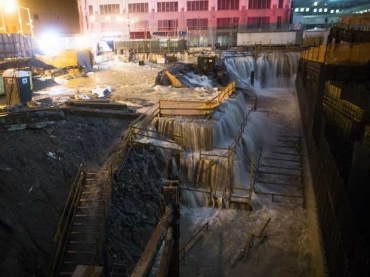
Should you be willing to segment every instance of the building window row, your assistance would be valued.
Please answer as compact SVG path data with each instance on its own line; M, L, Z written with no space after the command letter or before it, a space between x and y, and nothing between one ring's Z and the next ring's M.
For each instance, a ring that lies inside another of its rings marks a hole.
M187 11L204 11L209 10L209 0L188 0L187 3ZM217 0L217 10L239 10L239 0ZM157 2L157 12L178 12L178 1L169 1L167 2ZM145 13L149 12L149 3L128 3L128 13ZM270 9L271 5L271 0L249 0L248 9ZM100 14L120 14L120 4L107 4L105 5L100 5ZM94 15L94 10L92 5L88 5L88 15ZM284 0L279 0L278 5L279 8L283 8ZM294 11L300 11L297 7Z
M178 20L158 20L158 29L159 31L176 30L178 26Z
M208 28L208 19L187 19L187 26L188 30L207 30Z
M238 28L239 18L217 18L217 29L236 29Z
M187 11L201 11L208 10L208 1L187 1Z
M131 3L133 4L128 4L128 9L129 13L147 13L149 11L148 4L149 3Z
M178 10L178 2L158 2L157 5L157 11L160 12L177 12Z
M247 20L247 29L258 29L260 28L265 29L269 28L269 17L248 17Z
M109 4L105 5L100 5L100 14L104 15L105 14L109 15L110 14L120 14L120 5L118 4Z
M247 29L268 29L270 24L270 17L247 17ZM239 23L239 18L235 17L229 18L217 18L217 29L220 30L238 29ZM198 18L194 19L187 19L187 30L207 30L209 27L209 22L207 18ZM158 31L170 31L177 30L178 26L178 20L169 19L167 20L158 20ZM102 30L116 30L119 26L119 28L123 28L127 27L125 23L112 21L107 21L105 22L101 22L101 26ZM129 28L133 30L149 30L149 20L143 21L138 21L130 23ZM281 28L282 24L282 18L280 15L277 19L277 28ZM90 29L93 29L93 26L90 26Z
M149 21L138 21L134 22L130 25L132 29L143 30L148 30L149 28Z
M270 9L271 5L271 0L249 0L249 3L248 8L251 9ZM282 4L279 0L279 6Z
M239 8L239 0L218 0L217 5L217 9L220 10L238 10Z

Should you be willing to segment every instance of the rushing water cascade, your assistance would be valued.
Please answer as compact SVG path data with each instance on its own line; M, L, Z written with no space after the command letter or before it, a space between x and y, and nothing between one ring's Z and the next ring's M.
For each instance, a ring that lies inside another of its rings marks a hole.
M219 198L224 192L232 187L236 187L248 189L250 184L251 157L253 153L257 160L262 145L269 136L269 132L273 127L267 124L259 113L248 113L251 108L245 100L248 95L241 90L227 99L212 112L211 119L202 118L176 117L155 117L147 132L148 137L154 135L154 131L160 133L165 138L174 141L180 148L182 152L178 159L166 160L177 164L179 178L183 186L190 185L204 191L211 193L213 199ZM276 52L274 53L263 53L255 60L252 56L244 57L229 57L225 59L225 64L232 79L237 79L237 86L247 88L243 91L255 90L250 84L251 71L255 72L256 86L275 87L288 87L292 85L291 81L295 77L299 57L298 53ZM186 197L191 203L204 204L204 200L209 201L204 193L192 193L188 192Z
M248 88L248 84L251 85L251 72L255 71L255 85L257 88L276 87L290 87L294 86L295 77L297 72L298 62L300 57L298 52L282 52L274 51L276 52L262 53L255 60L253 56L239 57L230 57L225 59L225 64L231 79L236 79L238 87L244 88Z
M225 189L229 189L231 185L248 188L249 184L249 171L251 153L257 152L263 140L256 130L261 122L255 122L254 116L250 115L247 122L246 120L247 114L250 108L245 101L245 96L242 92L238 92L232 97L228 99L212 113L212 119L194 119L182 117L176 118L164 117L155 119L155 125L159 133L166 134L167 138L174 140L179 144L184 146L184 150L181 156L179 180L184 184L190 184L211 192L218 197L223 193ZM191 202L196 203L204 203L205 197L201 194L195 194L186 196L192 198ZM250 123L245 126L246 122ZM240 136L237 135L241 132ZM235 140L239 137L238 141Z

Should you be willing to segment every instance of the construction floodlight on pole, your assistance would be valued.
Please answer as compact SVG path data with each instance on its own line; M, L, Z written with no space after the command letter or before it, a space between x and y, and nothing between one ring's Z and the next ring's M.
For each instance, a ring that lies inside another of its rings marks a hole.
M20 7L21 6L17 5L18 20L20 27L20 31L19 29L18 33L19 31L22 36L24 35L23 31L23 27L22 18L20 12Z
M1 8L2 8L0 5L0 12L2 23L1 31L2 29L5 34L6 32L6 28L4 20L3 12Z
M25 9L27 11L28 17L28 23L25 25L29 25L31 37L33 37L33 26L32 22L33 22L31 18L30 9L19 5L17 5L18 7L18 14L20 22L21 23L22 21L20 14L20 12L19 8ZM21 32L23 36L23 25L21 24Z
M6 28L4 18L3 11L5 7L4 0L0 0L0 11L1 19L2 27L0 29L3 30L4 33L6 33Z
M28 23L25 25L29 25L30 31L31 36L33 37L33 28L31 16L30 11L30 9L22 6L18 4L18 1L14 0L0 0L0 10L2 21L2 27L4 30L4 32L6 32L6 28L3 15L3 11L10 14L17 12L19 27L18 34L19 32L22 36L24 35L23 22L20 9L23 9L27 11L28 19Z

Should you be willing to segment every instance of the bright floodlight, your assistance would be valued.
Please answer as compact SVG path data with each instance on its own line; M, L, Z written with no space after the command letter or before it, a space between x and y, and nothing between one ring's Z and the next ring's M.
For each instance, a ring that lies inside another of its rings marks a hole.
M4 9L6 13L14 13L16 11L17 5L16 1L14 0L8 0L0 2L3 4Z
M50 54L56 51L58 51L59 48L58 43L58 39L59 35L57 33L51 32L47 32L42 35L38 41L39 46L42 51L46 54Z

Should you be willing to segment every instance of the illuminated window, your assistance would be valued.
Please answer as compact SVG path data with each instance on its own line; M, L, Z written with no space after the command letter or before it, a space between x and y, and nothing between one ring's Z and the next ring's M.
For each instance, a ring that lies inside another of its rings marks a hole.
M336 10L336 13L340 12L338 11L340 10Z
M304 8L300 8L300 11L303 12L304 10Z
M324 8L324 12L327 12L328 9L326 8Z
M121 25L124 23L118 22L113 21L111 22L101 22L101 30L104 32L112 32L120 30L123 26Z
M330 10L330 13L334 13L334 10Z
M208 10L208 1L187 1L187 11L197 11Z
M237 29L238 27L238 18L217 18L217 29Z
M178 26L178 20L158 20L158 31L163 31L176 30L176 29Z
M293 11L298 12L299 10L299 8L295 8L295 10Z
M317 6L318 2L314 2L314 6Z
M158 2L157 5L157 11L160 12L177 12L178 10L178 2Z
M269 17L248 17L247 20L247 29L260 29L260 28L264 29L268 29L269 27Z
M313 11L313 12L317 12L317 11L316 7Z
M93 6L91 5L88 6L89 11L89 15L93 15Z
M120 5L118 4L109 4L107 5L100 5L100 14L119 14L120 12Z
M128 4L128 7L129 13L144 13L148 12L148 3L131 3L133 4Z
M310 8L306 8L306 10L304 11L309 12L310 10Z
M207 30L208 28L208 19L187 19L187 26L189 30Z
M140 30L144 31L149 29L149 21L137 21L130 24L131 31L132 30L140 31Z
M271 0L249 0L249 4L248 8L251 9L270 9L271 4Z
M218 0L217 3L217 9L220 10L238 10L239 8L239 0Z
M320 9L317 11L322 12L322 8L318 8Z

